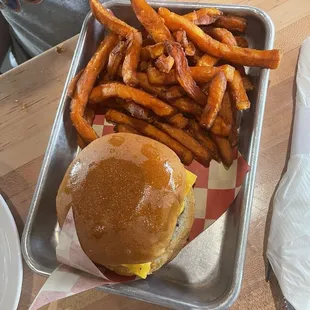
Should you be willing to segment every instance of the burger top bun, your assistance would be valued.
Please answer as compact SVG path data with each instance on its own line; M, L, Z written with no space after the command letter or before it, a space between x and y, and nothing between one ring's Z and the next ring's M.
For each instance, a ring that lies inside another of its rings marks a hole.
M145 137L127 133L117 133L104 136L94 141L79 153L68 169L60 186L56 200L57 215L61 228L71 206L72 208L77 232L82 248L91 260L97 264L113 266L124 264L139 264L153 261L162 255L168 247L173 235L180 209L180 205L184 199L186 173L184 168L176 154L165 145Z

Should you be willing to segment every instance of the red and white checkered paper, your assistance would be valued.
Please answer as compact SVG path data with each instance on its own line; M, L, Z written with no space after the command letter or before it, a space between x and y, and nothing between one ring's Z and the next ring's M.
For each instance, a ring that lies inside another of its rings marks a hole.
M57 259L61 264L52 274L41 289L29 310L35 310L50 302L70 296L102 285L135 280L139 278L133 277L120 276L109 270L97 267L87 256L83 251L79 242L75 227L72 210L70 210L68 214L59 237L59 243L56 249ZM250 168L243 157L236 150L234 162L228 171L223 165L216 162L212 161L209 168L204 167L195 161L191 165L186 168L196 175L197 179L194 190L196 207L195 212L195 220L190 235L190 242L220 217L228 208L232 203L240 189L246 174ZM112 133L114 126L106 122L103 115L96 115L93 127L99 136Z

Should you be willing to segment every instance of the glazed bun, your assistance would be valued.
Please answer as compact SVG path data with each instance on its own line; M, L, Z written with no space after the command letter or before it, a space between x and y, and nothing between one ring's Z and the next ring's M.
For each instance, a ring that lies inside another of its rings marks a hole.
M176 154L165 145L145 137L127 133L118 133L104 136L96 140L81 151L69 167L59 188L56 201L57 215L61 227L71 206L73 210L76 228L80 243L84 251L93 262L103 265L121 274L128 274L128 270L119 265L126 264L140 264L152 261L151 270L155 271L177 254L185 243L193 222L194 214L194 202L192 189L186 198L184 197L186 181L186 171ZM185 210L179 218L180 207L185 198L185 202Z
M174 233L168 247L164 253L153 261L151 262L151 266L149 274L151 274L173 259L181 250L185 246L193 224L195 212L195 203L193 190L192 188L185 198L184 204L185 204L184 212L178 218ZM131 276L135 274L129 269L123 266L105 266L117 273L122 275Z

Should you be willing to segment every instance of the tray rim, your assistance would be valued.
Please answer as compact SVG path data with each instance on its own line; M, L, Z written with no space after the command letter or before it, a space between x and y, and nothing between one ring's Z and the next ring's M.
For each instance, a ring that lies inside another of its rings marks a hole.
M176 309L226 309L230 307L238 297L242 282L246 248L247 237L249 228L257 164L263 121L268 85L269 69L262 69L260 77L263 81L260 86L257 100L258 104L254 119L253 128L253 133L249 149L248 163L251 167L251 172L247 174L244 184L243 214L240 218L240 226L237 241L236 257L234 263L234 269L230 289L225 295L220 298L201 307L194 304L190 305L177 300L173 301L169 298L162 297L158 301L158 295L150 292L137 294L133 295L129 286L123 285L117 288L110 285L98 288L110 293L117 294L160 305L172 307ZM49 276L51 272L42 269L38 263L33 259L28 249L30 234L32 227L32 220L36 213L39 205L41 186L44 181L46 172L51 160L51 152L55 144L56 137L55 133L60 123L65 107L67 89L70 81L77 71L78 65L78 59L81 57L83 44L87 33L87 24L92 15L91 11L85 17L66 80L55 117L47 147L34 193L29 209L22 237L21 243L23 256L27 264L32 271L44 276ZM266 37L265 41L266 49L273 48L275 33L274 25L268 14L262 10L253 6L241 5L197 3L198 2L154 1L147 1L153 6L163 6L170 7L174 6L191 9L198 9L204 7L215 7L225 11L238 10L258 16L264 22L266 30ZM130 5L130 1L122 0L111 0L104 3L107 7L114 5Z

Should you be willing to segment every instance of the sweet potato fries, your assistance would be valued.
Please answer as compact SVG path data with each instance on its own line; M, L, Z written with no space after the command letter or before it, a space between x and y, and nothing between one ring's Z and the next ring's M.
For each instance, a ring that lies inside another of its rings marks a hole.
M203 8L181 16L164 8L159 8L157 13L145 0L131 0L132 7L142 27L135 28L121 20L97 0L89 0L93 15L109 32L85 68L80 71L73 79L68 90L68 95L71 99L71 118L77 132L79 146L83 148L98 137L92 126L95 113L103 115L107 121L115 124L114 131L124 132L146 136L165 144L173 150L184 164L188 165L194 160L207 167L212 159L222 163L229 168L233 161L233 150L238 144L238 128L241 111L250 108L250 101L247 93L255 88L246 72L244 66L254 66L266 68L275 68L279 65L281 54L278 50L265 51L248 48L249 43L246 38L247 20L243 17L227 15L215 8Z
M241 48L237 46L233 46L222 43L212 38L196 25L184 17L172 12L165 8L159 8L158 13L164 19L167 26L171 31L175 31L179 29L185 30L189 39L195 44L204 52L208 53L213 56L238 64L248 66L254 66L274 69L278 67L281 57L281 52L278 50L258 50L246 48Z
M96 133L87 121L84 116L84 112L91 92L96 81L97 77L107 63L109 55L118 42L118 35L111 32L102 42L84 70L76 84L75 91L71 103L71 113L70 115L73 123L77 131L83 140L87 143L91 142L98 137Z

